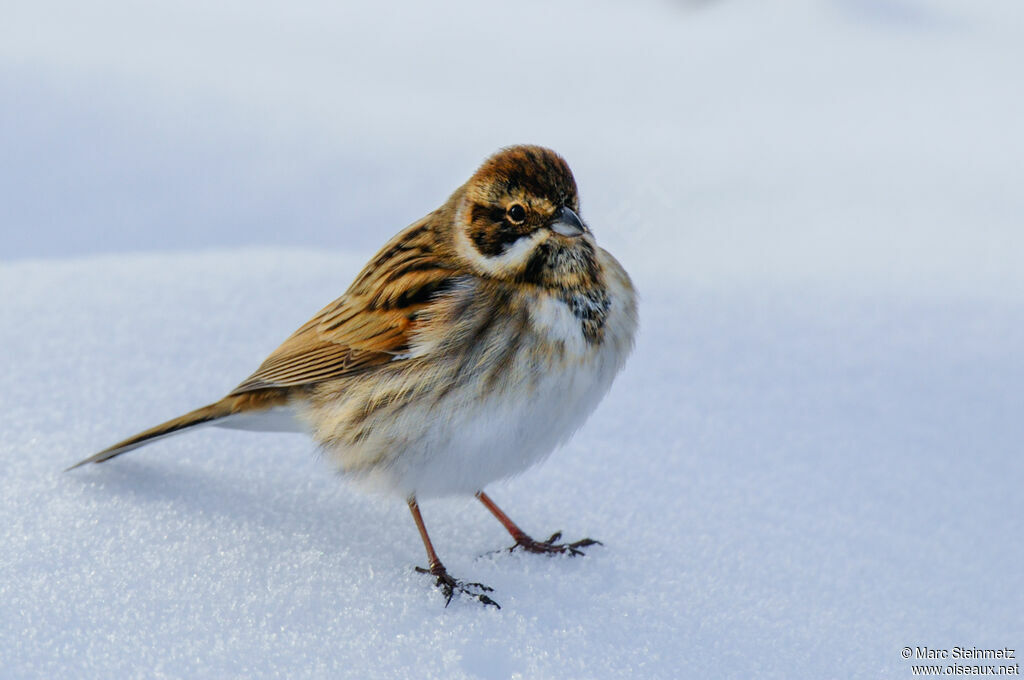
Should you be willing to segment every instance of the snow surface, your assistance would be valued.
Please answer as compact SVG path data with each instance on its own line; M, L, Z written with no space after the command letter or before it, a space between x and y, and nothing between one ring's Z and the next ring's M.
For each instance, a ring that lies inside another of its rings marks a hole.
M0 264L0 458L0 677L911 678L903 646L1024 647L1024 549L1021 538L1024 420L1024 192L1023 6L1018 2L875 0L665 2L354 4L65 3L54 0L6 7L0 33ZM334 475L303 437L203 430L65 475L61 469L121 437L223 395L310 314L342 291L376 246L439 202L497 146L524 141L548 144L568 157L581 186L584 217L634 276L642 295L641 337L626 370L586 427L546 464L488 491L528 532L602 539L580 560L489 553L509 543L500 525L472 500L428 501L422 507L436 547L454 575L494 586L501 611L456 599L449 608L414 565L423 564L422 546L403 503L360 494Z

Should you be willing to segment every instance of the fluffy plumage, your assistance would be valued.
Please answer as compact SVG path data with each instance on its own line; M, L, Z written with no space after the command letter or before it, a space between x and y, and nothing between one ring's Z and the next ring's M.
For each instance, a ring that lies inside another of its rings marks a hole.
M496 153L439 208L393 237L365 267L347 291L289 337L260 367L222 400L129 438L75 465L103 461L192 426L210 424L249 429L304 429L351 478L407 497L427 546L432 571L449 597L462 585L444 574L422 526L415 496L480 492L487 483L520 472L547 455L581 425L607 391L631 349L636 326L636 300L629 277L613 257L599 247L580 217L576 183L564 159L542 147L518 146ZM519 546L555 553L568 547L538 543L510 528Z

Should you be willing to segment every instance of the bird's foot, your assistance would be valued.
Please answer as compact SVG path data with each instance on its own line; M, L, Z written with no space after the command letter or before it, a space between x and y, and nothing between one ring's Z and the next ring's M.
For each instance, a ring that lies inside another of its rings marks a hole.
M455 594L459 593L476 599L484 605L490 605L500 609L500 605L486 594L494 591L493 589L480 583L459 581L449 574L443 565L437 564L429 569L414 567L418 573L429 574L436 578L435 584L442 592L446 599L445 608L449 605Z
M507 550L514 553L518 548L531 553L552 555L557 554L567 554L571 556L584 556L583 548L595 545L604 545L598 540L587 538L571 543L557 543L561 537L561 532L556 532L544 542L537 541L524 534L516 538L516 543Z

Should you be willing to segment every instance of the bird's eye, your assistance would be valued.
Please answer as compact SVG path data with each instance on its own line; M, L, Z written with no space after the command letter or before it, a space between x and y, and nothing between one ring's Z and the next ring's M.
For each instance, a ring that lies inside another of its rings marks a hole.
M507 216L512 223L519 224L525 220L526 216L525 208L517 203L510 206L507 210Z

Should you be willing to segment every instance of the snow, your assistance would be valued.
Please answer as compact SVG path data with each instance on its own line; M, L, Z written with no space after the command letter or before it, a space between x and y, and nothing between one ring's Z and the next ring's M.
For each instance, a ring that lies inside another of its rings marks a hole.
M904 646L1024 647L1021 443L1024 439L1024 229L1021 62L1024 13L1019 3L885 0L707 2L450 4L105 3L86 6L52 1L7 7L0 36L0 346L0 458L0 677L910 678ZM425 501L421 508L435 544L453 575L493 586L501 611L458 598L448 607L415 565L425 564L422 546L404 504L360 493L335 475L304 437L202 429L66 475L62 468L126 435L223 395L295 328L345 288L376 246L440 202L494 148L525 140L558 148L578 174L584 218L633 275L641 292L641 336L627 368L585 428L543 465L487 491L523 528L542 539L555 530L604 542L579 559L493 553L510 542L502 527L474 500Z

